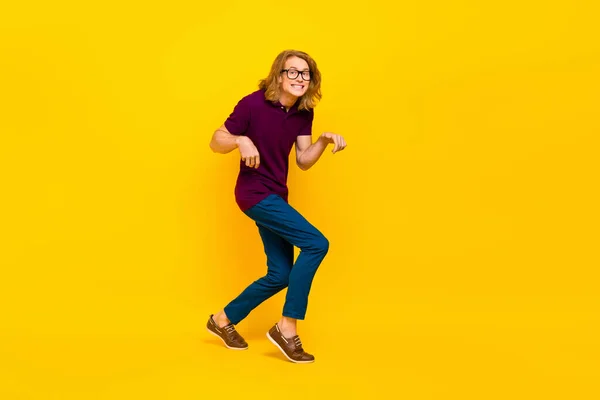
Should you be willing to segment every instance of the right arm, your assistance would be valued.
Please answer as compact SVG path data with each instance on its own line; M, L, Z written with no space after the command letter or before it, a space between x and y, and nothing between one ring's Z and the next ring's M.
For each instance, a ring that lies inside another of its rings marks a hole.
M223 124L222 126L215 131L209 145L212 151L217 153L226 154L238 148L240 152L241 158L247 166L251 167L258 168L260 164L260 156L257 149L251 140L251 139L246 136L236 135L231 134Z
M231 134L223 124L222 126L215 131L213 135L209 145L212 151L217 153L226 154L234 150L239 147L240 139L244 136L235 135Z

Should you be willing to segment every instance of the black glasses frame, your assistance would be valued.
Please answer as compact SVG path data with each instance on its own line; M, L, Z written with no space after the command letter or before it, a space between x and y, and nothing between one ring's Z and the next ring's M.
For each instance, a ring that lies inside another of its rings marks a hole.
M303 81L310 81L312 78L312 72L310 71L301 71L293 69L292 70L288 69L282 69L281 72L286 72L288 78L291 79L295 79L299 76L301 76ZM309 75L308 79L305 79L303 75L304 73L308 73Z

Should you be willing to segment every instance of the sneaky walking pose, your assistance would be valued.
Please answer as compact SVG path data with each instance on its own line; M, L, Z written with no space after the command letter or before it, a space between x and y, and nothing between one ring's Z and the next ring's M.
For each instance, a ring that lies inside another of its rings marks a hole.
M235 188L235 200L240 209L255 222L264 245L267 268L267 274L252 283L220 311L210 315L207 325L208 331L219 337L229 349L246 350L248 345L235 328L252 310L269 298L287 287L287 291L281 317L267 333L267 337L292 362L305 363L314 362L314 356L304 350L297 331L297 321L305 318L310 290L316 271L329 250L329 240L289 204L287 183L289 155L294 144L296 149L296 165L305 171L317 162L329 144L333 145L332 153L343 150L347 144L342 136L329 132L322 133L313 141L312 125L316 103L321 97L321 75L314 60L305 51L287 50L280 53L273 62L268 76L260 82L258 90L243 97L223 124L213 135L209 147L215 152L225 154L237 149L240 154L240 169ZM294 264L294 246L301 250Z

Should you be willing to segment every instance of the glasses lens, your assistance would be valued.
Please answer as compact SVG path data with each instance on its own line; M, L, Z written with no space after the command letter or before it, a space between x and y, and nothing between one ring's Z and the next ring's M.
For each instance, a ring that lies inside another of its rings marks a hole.
M303 71L301 72L297 70L293 69L289 69L288 71L287 69L287 75L289 79L297 79L300 74L302 75L303 80L307 80L306 81L310 80L311 76L311 75L310 71Z

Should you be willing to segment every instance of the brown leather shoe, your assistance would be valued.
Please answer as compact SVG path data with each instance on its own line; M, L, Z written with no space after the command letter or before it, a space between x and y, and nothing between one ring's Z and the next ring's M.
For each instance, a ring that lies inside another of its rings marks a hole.
M314 362L314 356L305 352L302 347L300 339L298 335L288 338L284 337L276 323L267 333L268 339L281 350L284 355L291 361L295 363L310 363Z
M207 323L207 330L214 335L220 338L223 342L226 347L233 350L243 350L248 349L248 345L241 335L237 332L233 324L230 324L224 327L220 328L215 322L213 318L213 314L211 314Z

